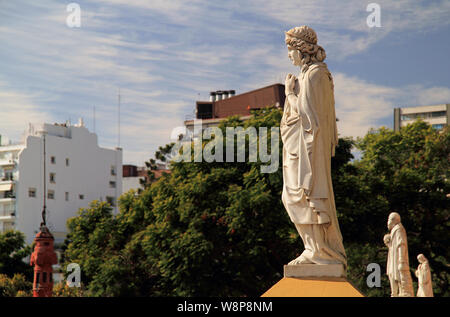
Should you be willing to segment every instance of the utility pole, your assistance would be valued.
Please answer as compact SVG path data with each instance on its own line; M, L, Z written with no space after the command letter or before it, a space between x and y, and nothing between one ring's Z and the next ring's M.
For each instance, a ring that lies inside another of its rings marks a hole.
M46 132L44 132L43 135L43 175L44 173L43 182L43 201L42 220L41 227L46 226L46 191L47 193L46 186Z
M52 265L57 264L57 256L54 250L54 237L46 226L46 183L47 179L46 170L46 133L44 130L43 137L43 144L44 148L43 152L44 160L44 188L43 192L44 198L42 214L42 221L40 225L40 231L36 236L34 240L35 244L34 250L30 259L30 265L34 267L33 292L33 297L52 297L53 285L53 276L52 278L53 270Z

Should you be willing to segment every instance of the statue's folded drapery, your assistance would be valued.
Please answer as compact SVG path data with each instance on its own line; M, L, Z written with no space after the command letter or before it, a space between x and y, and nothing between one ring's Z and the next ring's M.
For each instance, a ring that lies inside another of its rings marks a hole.
M416 276L418 279L418 286L417 297L433 297L433 291L432 284L431 273L428 261L424 261L426 262L420 264L416 272Z
M325 63L318 62L308 66L303 66L296 89L298 103L293 105L289 103L289 98L286 99L284 112L280 127L283 144L283 172L284 182L282 198L285 207L292 221L297 225L324 225L324 245L319 246L323 251L338 262L346 265L346 258L337 218L331 176L331 159L338 141L334 103L333 81L330 73Z

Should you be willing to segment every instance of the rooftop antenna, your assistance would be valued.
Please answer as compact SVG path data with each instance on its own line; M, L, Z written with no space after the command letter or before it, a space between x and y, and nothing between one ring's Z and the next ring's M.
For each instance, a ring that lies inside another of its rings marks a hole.
M93 129L92 129L95 134L95 106L93 106L92 113L92 124L93 128L92 126Z
M119 87L118 100L118 147L120 147L120 108L121 100L120 89Z

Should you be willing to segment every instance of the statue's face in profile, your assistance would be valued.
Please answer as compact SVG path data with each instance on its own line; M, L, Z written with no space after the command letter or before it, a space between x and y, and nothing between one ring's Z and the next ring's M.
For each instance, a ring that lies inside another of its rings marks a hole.
M293 65L297 66L301 66L301 60L300 53L298 50L288 47L288 56L291 61L292 61Z
M390 231L397 223L397 220L394 214L390 214L388 218L388 221L387 226Z

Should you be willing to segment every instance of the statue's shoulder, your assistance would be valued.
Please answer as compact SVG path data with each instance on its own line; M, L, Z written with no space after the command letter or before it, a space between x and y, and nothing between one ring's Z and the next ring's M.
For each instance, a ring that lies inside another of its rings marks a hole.
M307 76L305 76L312 85L315 86L319 85L322 86L325 82L332 81L332 78L330 73L325 63L315 63L311 65L310 66L305 75Z
M320 78L324 76L328 76L329 72L330 73L325 63L319 62L321 63L315 63L309 66L309 67L306 74L308 77L308 78L312 80Z

